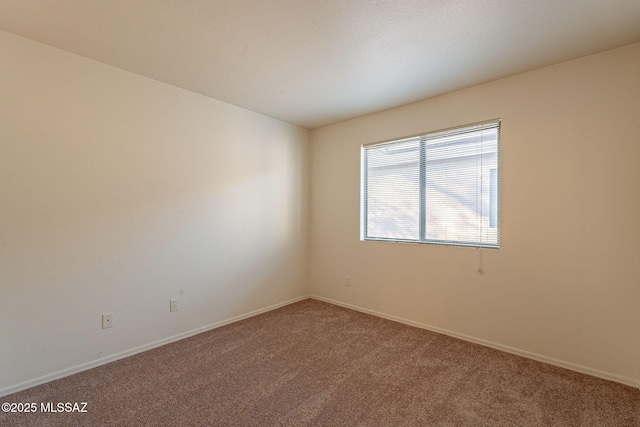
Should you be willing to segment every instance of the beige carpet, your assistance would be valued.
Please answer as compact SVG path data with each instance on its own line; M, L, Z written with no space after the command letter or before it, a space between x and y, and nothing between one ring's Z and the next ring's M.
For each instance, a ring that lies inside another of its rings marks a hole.
M38 404L38 413L0 413L0 426L130 426L134 425L299 426L640 426L640 391L634 388L565 370L441 335L312 300L307 300L103 366L1 398L0 402L33 402ZM86 413L42 413L39 406L44 402L87 402Z

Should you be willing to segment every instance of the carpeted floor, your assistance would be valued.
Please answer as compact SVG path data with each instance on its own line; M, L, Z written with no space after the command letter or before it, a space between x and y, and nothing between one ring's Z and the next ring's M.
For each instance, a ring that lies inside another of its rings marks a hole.
M128 426L132 425L251 426L640 426L640 390L573 372L448 337L313 300L306 300L103 366L1 398L1 402L37 403L37 413L0 413L0 426ZM55 407L58 402L87 402L85 413L42 413L40 404L49 402Z

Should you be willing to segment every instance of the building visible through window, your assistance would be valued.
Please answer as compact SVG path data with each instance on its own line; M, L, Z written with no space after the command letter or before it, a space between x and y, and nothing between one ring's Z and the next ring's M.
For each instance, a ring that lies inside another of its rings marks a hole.
M498 120L419 136L362 146L362 239L367 240L383 240L490 247L499 248L499 135L500 121Z

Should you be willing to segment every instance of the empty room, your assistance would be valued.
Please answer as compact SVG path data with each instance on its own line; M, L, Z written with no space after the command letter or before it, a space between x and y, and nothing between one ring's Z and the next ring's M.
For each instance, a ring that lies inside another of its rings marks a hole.
M0 426L38 425L403 426L640 426L640 2L624 0L451 1L447 0L1 0L0 11Z

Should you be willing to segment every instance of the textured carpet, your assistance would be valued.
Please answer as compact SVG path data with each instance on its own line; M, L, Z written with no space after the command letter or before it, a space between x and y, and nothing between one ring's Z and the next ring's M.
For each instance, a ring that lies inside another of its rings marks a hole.
M39 406L36 413L0 413L0 426L38 425L81 426L178 425L251 426L640 426L640 391L634 388L555 367L420 329L400 324L314 300L306 300L137 355L1 398L1 402L34 402ZM55 406L59 402L88 402L84 413L71 412L41 413L42 402Z

